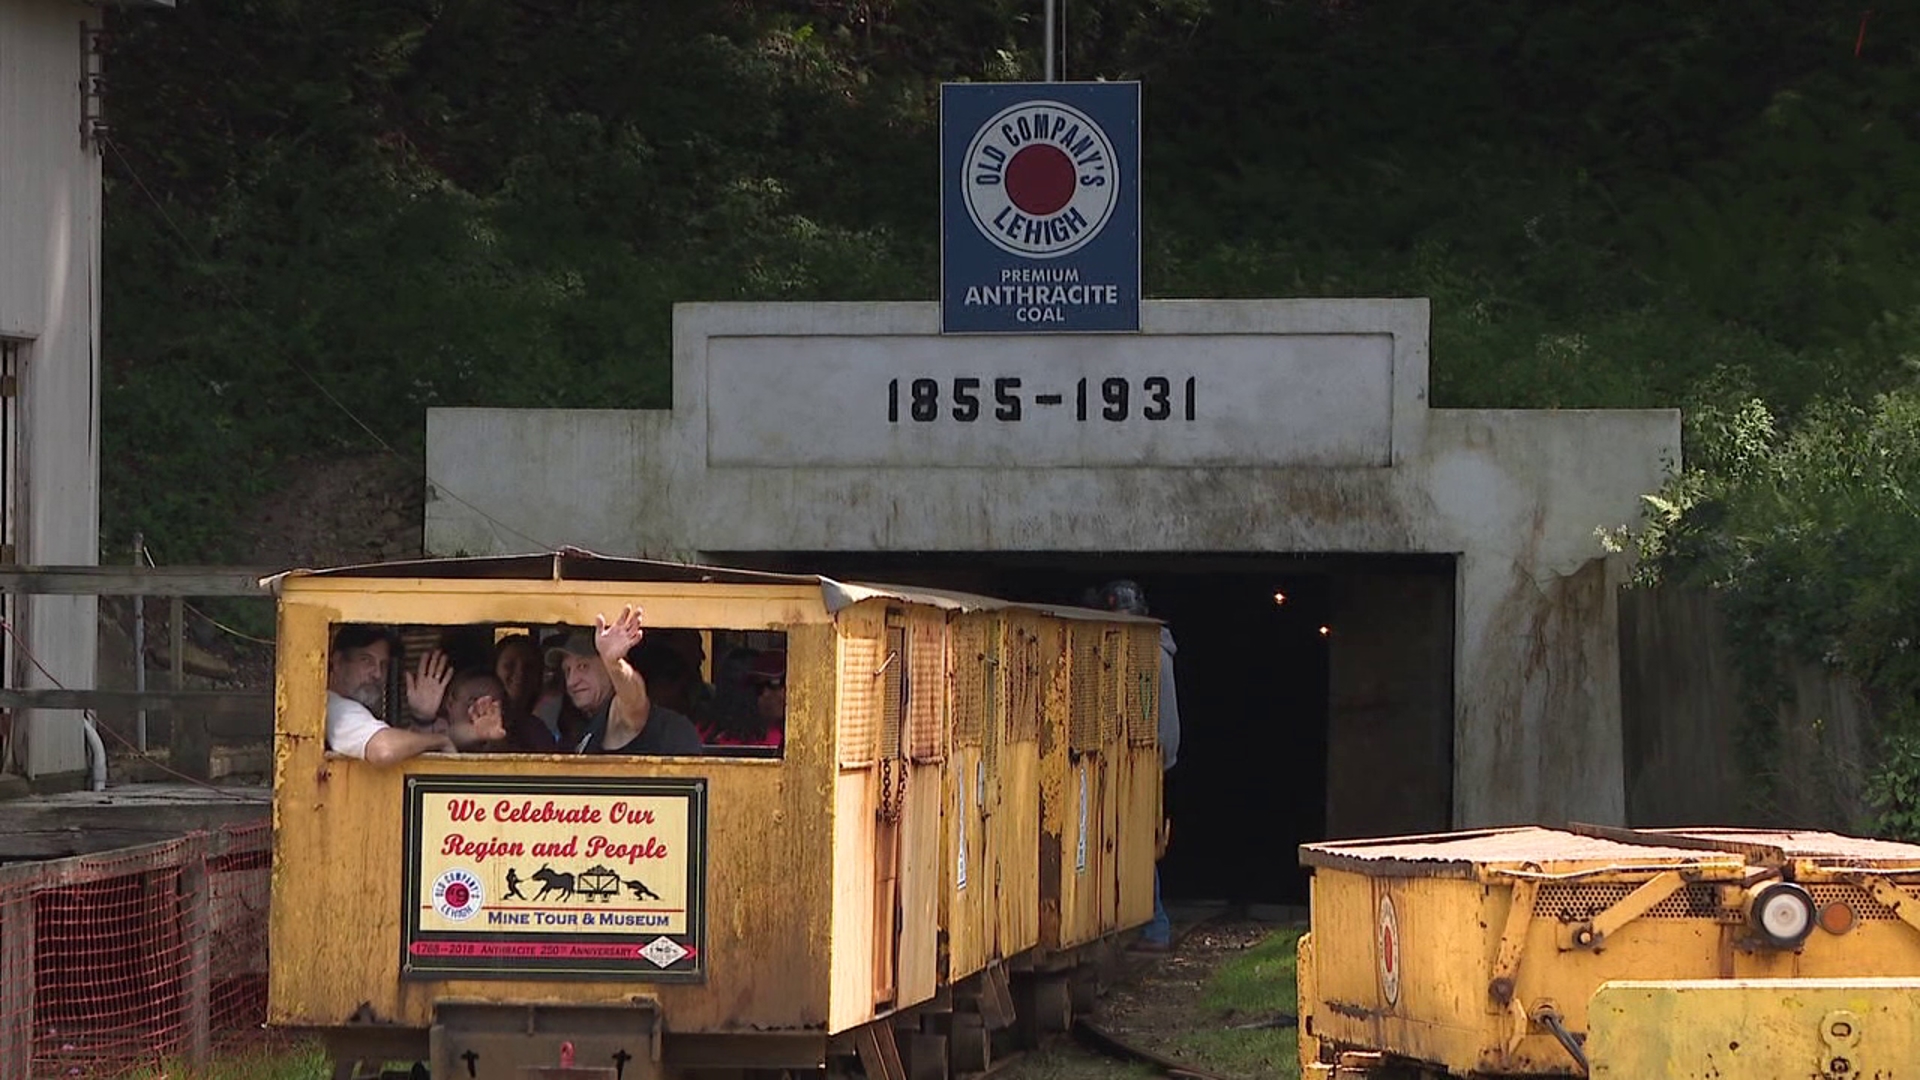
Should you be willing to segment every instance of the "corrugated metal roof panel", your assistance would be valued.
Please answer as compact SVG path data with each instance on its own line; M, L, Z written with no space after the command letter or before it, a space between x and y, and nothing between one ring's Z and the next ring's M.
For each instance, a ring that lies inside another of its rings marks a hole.
M1023 609L1063 618L1119 622L1159 623L1153 618L1067 606L1021 603L956 591L858 582L840 582L826 577L602 555L577 548L566 547L550 552L502 556L432 558L313 569L294 569L263 579L261 584L278 594L286 580L302 578L405 578L469 580L628 581L632 582L813 585L822 589L825 606L833 613L866 599L892 599L957 611Z

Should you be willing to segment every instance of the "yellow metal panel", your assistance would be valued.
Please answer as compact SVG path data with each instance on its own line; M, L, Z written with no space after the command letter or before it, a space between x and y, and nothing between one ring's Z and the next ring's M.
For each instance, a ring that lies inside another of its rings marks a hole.
M1499 935L1510 899L1509 890L1461 880L1401 877L1383 879L1321 868L1313 876L1311 901L1318 1003L1312 1009L1316 1034L1344 1046L1385 1050L1411 1058L1446 1064L1460 1072L1481 1067L1484 1058L1506 1042L1507 1018L1489 999L1488 982L1499 954ZM1522 963L1522 980L1532 969Z
M831 990L829 1032L845 1031L871 1018L873 1008L874 856L877 788L872 779L873 765L840 769L834 787L834 843L831 924Z
M938 911L944 877L941 872L941 809L944 767L940 765L911 765L905 798L907 805L902 817L901 882L900 888L901 922L897 1008L904 1008L930 999L937 988Z
M1003 629L1004 678L1000 687L1004 703L1003 743L999 751L1000 797L992 827L996 844L995 868L999 896L998 955L1008 958L1038 945L1043 938L1042 925L1051 925L1057 935L1058 896L1043 865L1043 831L1042 790L1048 774L1043 768L1042 727L1054 693L1055 674L1063 668L1064 628L1031 612L1009 612Z
M1126 761L1109 745L1099 757L1099 780L1095 832L1089 840L1089 858L1091 874L1096 889L1094 930L1098 937L1118 930L1119 884L1121 857L1118 844L1119 814L1126 769Z
M1621 981L1602 985L1591 1001L1592 1026L1586 1045L1593 1076L1631 1080L1650 1078L1724 1077L1745 1080L1805 1080L1809 1078L1891 1078L1920 1075L1920 979L1773 980Z
M1054 753L1042 762L1042 946L1055 951L1095 941L1101 933L1099 872L1101 864L1099 846L1105 767L1100 757L1089 755L1070 761L1064 737L1054 745ZM1054 915L1052 934L1048 934L1047 913L1050 907Z
M977 807L975 778L981 755L977 747L956 747L949 761L943 798L941 874L943 885L941 923L948 933L949 979L958 980L982 969L988 960L989 914L993 906L991 873L983 873L986 827Z
M1320 1060L1320 1042L1315 1021L1315 1010L1319 1001L1315 973L1313 942L1313 935L1311 931L1300 935L1296 945L1296 1033L1301 1076L1311 1076L1311 1067Z
M1123 748L1126 772L1125 789L1120 800L1120 824L1115 838L1118 855L1119 907L1118 928L1127 929L1142 925L1152 917L1157 828L1162 820L1162 782L1161 758L1157 746Z
M1037 741L1014 742L1003 748L1000 755L1001 799L991 826L995 848L994 861L998 898L997 954L1002 958L1012 956L1034 947L1040 941L1040 846L1039 761Z

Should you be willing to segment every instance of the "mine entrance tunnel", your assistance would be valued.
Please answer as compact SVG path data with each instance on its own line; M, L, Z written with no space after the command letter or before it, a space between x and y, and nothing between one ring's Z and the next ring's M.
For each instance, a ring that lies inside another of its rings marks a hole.
M714 552L710 561L731 565L969 591L1014 600L1078 605L1086 591L1123 576L1141 584L1154 616L1167 621L1177 644L1176 673L1182 736L1178 764L1167 777L1167 809L1174 822L1174 841L1160 867L1167 900L1305 905L1306 877L1297 867L1297 844L1323 839L1445 830L1450 826L1454 721L1455 558L1448 556L1361 556L923 552Z

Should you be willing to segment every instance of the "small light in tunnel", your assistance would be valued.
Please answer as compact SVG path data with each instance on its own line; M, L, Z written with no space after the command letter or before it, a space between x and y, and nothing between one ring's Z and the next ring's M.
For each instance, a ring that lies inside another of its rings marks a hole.
M1284 605L1287 600L1286 593L1277 591L1273 595L1273 600L1276 605Z
M1321 636L1325 637L1330 635L1330 627L1323 625L1319 627L1318 631Z

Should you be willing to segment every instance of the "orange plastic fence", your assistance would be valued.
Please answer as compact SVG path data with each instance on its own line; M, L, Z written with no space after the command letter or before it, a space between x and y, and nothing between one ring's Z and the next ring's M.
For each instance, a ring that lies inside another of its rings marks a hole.
M162 843L85 856L0 867L0 1080L111 1076L170 1060L203 1061L217 1051L265 1042L267 915L271 850L271 828L265 823L192 834Z

